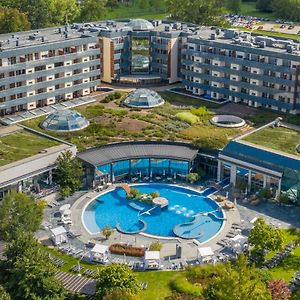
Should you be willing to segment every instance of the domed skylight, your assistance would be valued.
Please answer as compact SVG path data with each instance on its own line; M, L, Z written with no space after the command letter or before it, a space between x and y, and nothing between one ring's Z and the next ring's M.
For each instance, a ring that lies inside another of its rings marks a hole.
M40 126L44 129L60 132L64 132L80 130L88 126L89 125L89 121L79 113L79 112L66 109L64 110L59 110L47 116L45 120L42 122Z
M144 19L134 19L130 21L127 26L131 27L133 31L142 31L153 30L154 28L154 27L151 22L148 21Z
M162 97L156 92L152 90L146 89L137 89L127 95L123 102L126 106L132 107L143 108L151 108L159 106L164 104L164 101Z

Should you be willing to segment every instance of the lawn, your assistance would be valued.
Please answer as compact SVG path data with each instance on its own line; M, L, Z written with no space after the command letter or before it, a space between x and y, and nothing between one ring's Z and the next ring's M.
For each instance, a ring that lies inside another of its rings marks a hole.
M238 29L242 31L247 31L255 33L262 35L266 35L283 38L298 40L300 40L300 36L296 34L282 33L283 32L270 31L262 30L252 29L241 27L235 27Z
M300 138L300 132L290 129L282 127L276 128L268 127L247 136L242 140L272 149L280 151L291 154L298 155L296 149L297 144L299 144Z
M105 20L110 19L134 18L155 19L166 19L167 13L165 8L163 7L157 8L155 7L141 8L136 5L128 5L130 6L122 5L118 5L120 6L112 10L108 10L108 11L104 18Z
M199 118L190 112L186 111L182 112L180 112L175 115L175 117L181 121L185 122L192 125L197 124L199 122Z
M10 134L0 137L0 166L2 166L10 163L16 161L26 158L39 153L42 150L55 146L59 145L59 142L54 141L43 137L25 130L20 130Z

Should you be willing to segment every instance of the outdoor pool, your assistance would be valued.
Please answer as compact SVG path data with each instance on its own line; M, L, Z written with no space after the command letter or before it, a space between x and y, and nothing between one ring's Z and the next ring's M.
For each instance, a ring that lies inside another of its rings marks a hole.
M169 201L169 205L162 209L159 207L153 208L153 205L146 204L136 201L130 201L126 199L126 193L124 189L118 188L101 195L96 199L90 202L85 208L82 215L82 220L87 230L92 234L97 234L104 226L116 227L121 231L127 233L135 233L141 231L148 234L163 237L174 237L179 236L183 238L195 238L201 242L206 241L218 233L222 226L224 217L223 211L219 207L217 203L208 197L208 194L214 191L213 189L207 189L204 193L175 185L152 183L144 184L133 184L129 187L135 187L142 193L159 192L160 196L165 198Z

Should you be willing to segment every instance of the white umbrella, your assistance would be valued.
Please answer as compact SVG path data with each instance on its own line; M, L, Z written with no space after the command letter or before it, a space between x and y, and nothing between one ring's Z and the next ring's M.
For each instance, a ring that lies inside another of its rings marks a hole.
M64 210L69 210L71 206L70 204L66 204L62 206L61 206L59 210L61 212L66 211Z
M174 179L176 179L176 172L174 172Z
M226 196L227 200L228 199L229 193L227 191Z
M163 171L163 175L165 178L166 173L165 168Z
M139 176L141 180L142 177L142 171L140 169Z
M114 184L115 180L115 176L113 172L112 177L112 181Z
M150 172L150 178L152 178L153 174L152 173L152 169Z

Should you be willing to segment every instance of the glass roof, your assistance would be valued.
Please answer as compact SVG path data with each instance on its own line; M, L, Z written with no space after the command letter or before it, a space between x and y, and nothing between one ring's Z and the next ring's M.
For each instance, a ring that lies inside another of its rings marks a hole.
M164 101L162 97L156 92L152 90L146 89L137 89L136 91L130 92L124 100L123 103L127 106L131 107L146 108L150 108L159 106L164 104Z
M89 125L89 121L78 112L67 109L63 109L65 110L59 110L47 116L45 120L42 122L40 126L44 129L61 132L72 131L80 130L88 126Z
M128 24L128 26L132 28L135 31L142 31L153 30L154 28L154 27L151 22L148 21L144 19L132 19Z

